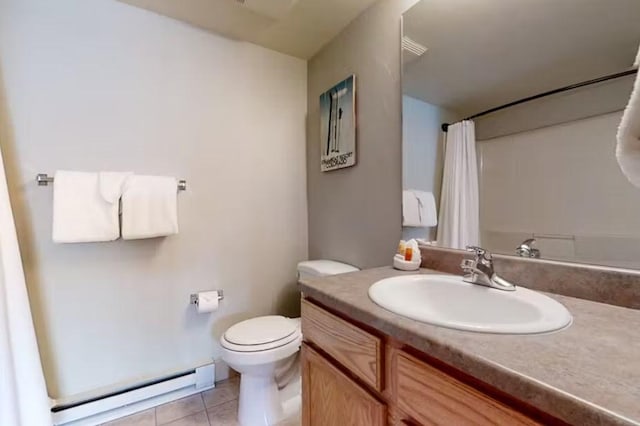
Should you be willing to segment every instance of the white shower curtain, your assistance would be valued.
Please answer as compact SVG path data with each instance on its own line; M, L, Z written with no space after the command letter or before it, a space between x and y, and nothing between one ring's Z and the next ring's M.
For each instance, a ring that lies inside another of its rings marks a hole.
M49 402L47 394L32 320L14 222L9 198L3 161L0 152L0 425L13 426L40 426L51 425L52 421Z
M446 136L445 151L445 158L437 240L439 246L462 249L469 245L479 245L479 197L475 131L474 121L466 120L449 126Z

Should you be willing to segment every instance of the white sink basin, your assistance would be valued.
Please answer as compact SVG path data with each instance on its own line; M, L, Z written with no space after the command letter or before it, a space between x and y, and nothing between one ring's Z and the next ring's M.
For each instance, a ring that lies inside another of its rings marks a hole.
M435 325L467 331L506 334L531 334L555 331L571 324L572 317L568 310L560 303L540 293L518 286L515 291L504 291L464 282L462 277L447 275L425 275L407 275L384 279L373 284L369 289L369 296L375 303L392 312L415 320Z

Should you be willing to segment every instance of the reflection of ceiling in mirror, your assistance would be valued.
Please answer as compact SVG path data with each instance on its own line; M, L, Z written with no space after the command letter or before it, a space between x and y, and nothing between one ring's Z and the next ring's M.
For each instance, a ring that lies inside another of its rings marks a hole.
M405 94L455 111L465 116L518 99L556 88L628 69L633 63L640 41L640 0L422 0L403 15L404 35L427 47L428 51L422 57L404 63L403 90Z

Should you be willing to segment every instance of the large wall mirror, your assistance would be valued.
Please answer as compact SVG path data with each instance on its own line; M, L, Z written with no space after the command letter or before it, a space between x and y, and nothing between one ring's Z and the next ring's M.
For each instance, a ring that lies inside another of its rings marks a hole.
M480 245L495 253L640 269L640 190L629 183L620 170L615 157L616 133L624 109L630 96L637 71L633 66L640 42L640 0L421 0L403 15L403 238L419 238L443 247L463 248L467 245Z

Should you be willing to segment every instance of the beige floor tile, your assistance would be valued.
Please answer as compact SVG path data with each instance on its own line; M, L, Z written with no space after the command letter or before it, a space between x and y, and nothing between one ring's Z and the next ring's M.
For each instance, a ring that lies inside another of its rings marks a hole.
M154 408L125 417L104 424L104 426L156 426L155 412Z
M197 413L190 415L166 424L166 426L208 426L210 425L206 411L202 411Z
M208 408L224 403L237 399L239 395L239 378L236 377L223 382L218 383L214 389L203 392L203 396L205 405Z
M217 405L208 409L208 413L210 424L212 426L239 426L239 423L237 421L237 413L238 403L236 399L232 401L228 402Z
M173 421L205 410L205 408L201 394L197 394L189 397L178 400L156 407L156 417L158 425L163 425Z

